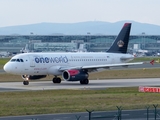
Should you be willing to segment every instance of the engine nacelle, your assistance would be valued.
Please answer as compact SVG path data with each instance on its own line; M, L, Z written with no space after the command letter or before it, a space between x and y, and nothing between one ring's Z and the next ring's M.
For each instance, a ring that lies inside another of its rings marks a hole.
M25 80L35 80L39 79L44 78L47 76L45 75L22 75L22 78Z
M86 79L88 79L88 73L86 71L80 70L65 70L62 74L63 79L67 81L78 81Z

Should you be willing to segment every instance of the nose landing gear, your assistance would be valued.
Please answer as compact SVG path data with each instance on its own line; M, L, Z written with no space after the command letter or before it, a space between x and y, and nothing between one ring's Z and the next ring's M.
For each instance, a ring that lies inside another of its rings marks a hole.
M29 85L29 81L28 80L24 80L26 81L23 81L24 86L25 85Z
M21 77L24 79L23 84L24 85L29 85L29 77L31 76L27 75L22 75Z

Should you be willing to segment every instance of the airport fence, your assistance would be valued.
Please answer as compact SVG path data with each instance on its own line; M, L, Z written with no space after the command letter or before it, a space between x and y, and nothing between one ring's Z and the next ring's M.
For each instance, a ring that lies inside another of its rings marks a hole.
M160 109L158 109L158 104L154 104L151 106L145 106L145 109L129 110L123 110L121 106L116 106L117 110L118 111L102 112L98 112L97 110L97 112L93 110L87 110L86 108L86 112L88 113L88 120L124 120L122 119L128 120L126 119L131 120L131 119L136 120L156 120L160 119ZM81 116L76 115L75 118L75 120L79 120L83 120L83 118L81 119Z

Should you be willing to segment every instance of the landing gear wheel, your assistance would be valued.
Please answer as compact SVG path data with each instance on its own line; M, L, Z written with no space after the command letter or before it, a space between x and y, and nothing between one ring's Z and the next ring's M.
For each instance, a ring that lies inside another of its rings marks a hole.
M80 82L80 84L84 84L82 79Z
M54 83L56 83L56 78L53 78L52 81Z
M89 82L88 78L87 80L86 78L84 81L84 84L88 84Z
M54 82L52 83L61 83L61 78L58 77L54 77L52 81Z
M61 78L57 78L57 83L61 83Z
M25 85L29 85L29 81L23 81L24 86Z
M81 84L88 84L89 82L89 80L87 79L83 79L85 80L81 80L80 83Z

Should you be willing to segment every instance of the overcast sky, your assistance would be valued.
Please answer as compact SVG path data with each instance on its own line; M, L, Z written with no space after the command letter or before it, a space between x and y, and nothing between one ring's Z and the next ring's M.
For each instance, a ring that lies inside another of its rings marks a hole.
M148 23L153 24L160 25L160 0L0 0L0 27L12 26L17 25L21 25L39 23L45 22L60 23L72 23L88 21L96 21L115 22L123 20L131 20L143 23Z

